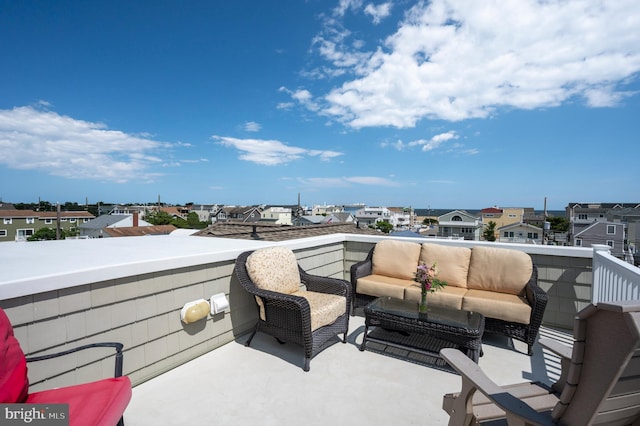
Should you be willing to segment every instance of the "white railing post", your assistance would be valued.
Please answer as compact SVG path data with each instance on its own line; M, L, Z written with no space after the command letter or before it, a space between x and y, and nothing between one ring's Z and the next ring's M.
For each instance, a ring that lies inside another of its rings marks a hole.
M592 304L597 305L598 302L602 300L601 294L605 289L604 277L605 269L602 258L602 254L610 254L610 246L598 244L591 245L594 250L592 264L592 289L591 300Z
M592 287L592 303L597 304L598 302L613 301L640 300L640 269L621 260L611 255L609 246L603 245L593 245L594 250L593 255L592 270L593 274Z

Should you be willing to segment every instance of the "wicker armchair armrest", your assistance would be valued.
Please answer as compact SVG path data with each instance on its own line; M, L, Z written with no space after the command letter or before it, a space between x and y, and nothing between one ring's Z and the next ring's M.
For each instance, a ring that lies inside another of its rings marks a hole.
M488 377L477 364L457 349L445 348L440 351L441 356L459 373L462 379L462 389L459 396L455 400L449 424L468 424L469 419L473 416L472 407L472 399L476 390L481 392L494 403L506 412L507 421L509 425L543 425L552 424L551 419L537 411L507 390L499 386Z
M362 261L356 263L351 266L350 271L350 276L353 284L358 278L373 274L372 273L372 259L368 257L368 258Z
M83 350L95 348L103 348L107 347L114 348L116 352L115 359L115 364L114 377L121 377L123 373L123 344L115 342L102 342L98 343L95 343L84 345L60 352L26 358L26 362L36 362L55 358L71 354Z
M301 282L307 286L307 290L316 292L340 295L345 297L349 296L351 291L350 287L350 283L344 280L335 278L318 276L309 274L300 269Z
M531 318L531 323L541 322L548 300L548 294L537 284L537 269L534 264L532 276L526 286L526 297L532 309Z

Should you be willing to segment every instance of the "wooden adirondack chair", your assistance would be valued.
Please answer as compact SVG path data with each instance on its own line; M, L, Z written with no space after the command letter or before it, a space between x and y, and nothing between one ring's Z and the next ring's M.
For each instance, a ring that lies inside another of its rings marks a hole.
M596 306L590 305L577 315L574 328L574 343L573 349L549 339L539 339L542 345L559 354L562 359L562 371L559 379L550 389L539 383L526 383L502 387L497 385L482 372L478 365L455 349L442 349L441 354L462 377L462 392L444 395L443 408L450 416L449 425L491 424L528 425L633 425L640 424L640 300L626 302L600 303Z

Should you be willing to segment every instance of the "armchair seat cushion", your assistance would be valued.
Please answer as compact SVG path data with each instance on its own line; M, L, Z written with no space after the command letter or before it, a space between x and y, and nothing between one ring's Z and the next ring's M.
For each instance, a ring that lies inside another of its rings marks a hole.
M383 297L388 296L402 299L404 296L405 289L411 286L416 281L400 278L396 278L377 274L373 274L358 279L356 285L356 291L359 293L379 297Z
M469 289L465 295L462 304L462 309L468 311L482 312L485 316L509 322L513 322L523 324L529 324L531 315L531 307L525 298L517 295L484 290L477 290Z
M301 290L293 293L293 295L305 298L309 302L311 317L311 331L314 331L324 326L332 324L341 316L344 315L347 309L346 298L342 296L331 294Z
M83 384L38 392L33 393L28 396L26 403L41 404L64 403L69 404L69 411L70 425L90 425L111 426L117 424L131 399L132 391L130 379L126 376L116 377Z

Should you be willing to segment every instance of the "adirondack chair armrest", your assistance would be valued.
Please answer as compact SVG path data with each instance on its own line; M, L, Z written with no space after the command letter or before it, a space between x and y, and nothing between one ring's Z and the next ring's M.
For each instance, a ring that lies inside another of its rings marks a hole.
M570 359L572 355L572 347L564 344L556 340L548 338L540 338L539 341L540 345L547 349L551 351L562 358Z
M468 425L472 417L473 408L472 399L476 390L480 391L494 403L506 412L507 421L509 425L547 425L552 423L548 417L536 411L520 399L499 386L484 373L479 366L459 350L450 348L440 350L440 354L462 377L462 388L460 393L453 403L450 414L450 425Z
M540 345L559 356L560 358L561 371L558 379L552 386L552 388L556 394L560 394L567 381L572 354L572 347L559 342L559 341L547 338L540 338L539 341Z

